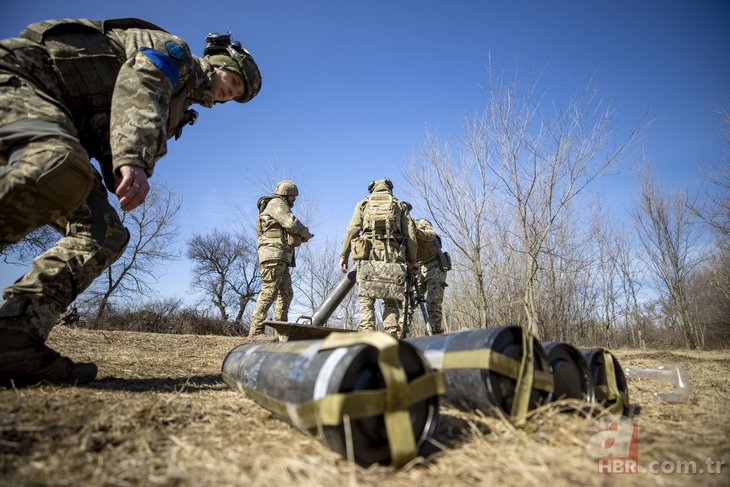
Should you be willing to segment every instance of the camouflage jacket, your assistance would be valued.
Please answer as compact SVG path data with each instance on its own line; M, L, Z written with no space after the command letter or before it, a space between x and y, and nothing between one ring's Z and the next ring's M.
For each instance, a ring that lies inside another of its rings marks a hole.
M312 235L307 227L298 220L291 210L290 206L282 196L273 196L265 205L259 214L257 223L258 243L258 257L261 264L270 261L282 261L292 266L294 265L294 248L300 244L303 239L311 239Z
M417 262L422 265L427 263L434 259L437 255L438 251L434 241L437 241L440 247L442 245L441 240L431 225L431 224L420 220L415 223L418 246Z
M209 107L214 103L209 78L212 68L206 59L193 56L183 40L145 21L134 19L99 21L84 19L65 19L60 21L48 21L29 25L18 38L0 41L0 52L12 52L11 56L3 56L0 67L23 76L45 94L56 100L69 114L78 130L80 140L91 156L100 162L104 170L117 172L122 165L140 166L151 177L156 162L167 152L167 139L185 124L188 107L194 103Z
M401 219L399 227L396 230L394 237L402 241L396 242L390 242L391 246L397 247L404 246L405 250L405 259L411 262L415 262L417 251L417 243L415 225L409 214L407 207L402 202L398 202L401 206ZM341 257L348 258L350 253L351 240L361 235L364 227L363 216L369 199L367 197L357 203L354 210L342 241L341 252ZM385 246L387 242L375 240L374 246Z

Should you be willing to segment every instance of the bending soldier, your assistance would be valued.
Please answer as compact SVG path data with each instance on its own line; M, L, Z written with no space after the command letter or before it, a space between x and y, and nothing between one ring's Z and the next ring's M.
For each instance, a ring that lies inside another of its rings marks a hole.
M203 57L193 56L183 40L144 20L126 19L100 21L85 19L49 20L30 25L18 37L0 41L0 241L0 246L16 243L33 230L49 223L65 235L49 250L35 259L29 272L4 291L4 301L0 309L0 385L20 386L45 381L56 383L83 383L94 379L97 371L95 364L73 362L44 345L46 339L61 312L123 253L129 235L109 202L107 189L115 193L123 210L128 212L144 202L156 161L167 152L167 138L179 136L184 125L194 122L197 113L188 108L193 102L208 108L230 100L245 103L258 94L262 78L252 56L237 42L231 42L230 35L209 34ZM101 164L106 189L89 159L93 157Z
M289 268L295 266L295 248L311 239L313 235L294 215L291 210L298 195L298 187L291 181L286 180L279 182L273 195L260 198L258 202L259 214L257 222L258 248L258 256L261 269L262 286L253 313L249 333L249 337L264 334L263 322L271 305L276 301L274 319L278 321L287 321L289 307L293 297L291 278Z
M349 255L352 251L354 260L393 263L407 263L408 268L415 268L416 250L416 238L414 225L408 213L408 207L392 195L393 184L388 178L370 182L368 188L369 196L357 203L342 242L340 265L342 272L347 272ZM383 298L383 330L397 338L401 335L399 316L404 285L393 283L391 297L377 296ZM360 322L358 331L372 331L376 329L374 304L376 298L364 294L363 287L367 286L367 276L363 275L362 266L358 266L358 296L360 308Z

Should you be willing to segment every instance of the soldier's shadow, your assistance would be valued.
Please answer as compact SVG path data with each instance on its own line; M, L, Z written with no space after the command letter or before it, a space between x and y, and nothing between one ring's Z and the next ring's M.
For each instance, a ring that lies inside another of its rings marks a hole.
M131 378L103 377L84 386L88 388L102 390L116 390L132 392L173 392L186 393L207 392L217 390L226 390L227 387L223 381L220 374L208 374L201 375L178 377Z

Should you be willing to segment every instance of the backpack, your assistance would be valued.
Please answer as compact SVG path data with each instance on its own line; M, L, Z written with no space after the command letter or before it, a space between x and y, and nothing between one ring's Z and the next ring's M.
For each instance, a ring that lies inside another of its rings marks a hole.
M272 196L261 196L257 202L258 215L256 229L257 236L261 236L263 232L262 223L261 213L265 210L268 204L273 198Z
M390 194L385 192L379 192L369 195L363 214L363 231L371 231L387 238L393 237L400 232L400 223L402 210L398 200Z

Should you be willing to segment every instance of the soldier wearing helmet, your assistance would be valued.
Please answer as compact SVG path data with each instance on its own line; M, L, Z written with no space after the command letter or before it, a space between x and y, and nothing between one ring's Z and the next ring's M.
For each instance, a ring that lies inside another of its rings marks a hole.
M302 243L309 241L313 236L307 227L298 220L291 210L299 193L296 185L291 180L283 180L277 184L273 195L260 198L257 205L259 212L257 221L258 255L262 281L262 288L253 312L249 333L250 338L264 333L264 321L270 307L275 304L274 320L279 321L287 321L289 307L293 297L291 278L289 268L295 266L295 249Z
M167 139L179 137L184 126L193 123L198 113L189 108L193 103L210 108L215 102L248 101L258 94L261 83L260 73L249 53L227 35L208 46L202 58L192 54L185 41L142 19L91 20L87 19L47 20L26 26L18 38L0 40L0 168L0 247L17 242L34 229L51 223L65 235L53 248L35 259L32 270L4 291L4 301L0 309L0 386L12 383L18 386L41 382L87 382L95 378L96 365L75 363L47 347L44 342L60 313L124 252L129 235L109 201L107 190L116 194L123 211L130 211L145 201L155 164L167 151ZM89 161L95 157L102 170L104 182Z
M371 260L392 263L407 263L410 268L415 269L417 247L416 243L415 228L409 214L408 206L393 196L393 183L389 178L369 182L368 188L369 196L357 203L342 241L340 265L341 272L347 272L349 256L353 252L353 258L359 260ZM383 299L383 330L397 338L402 334L399 316L401 306L398 300L391 299ZM360 311L360 323L357 331L372 331L376 329L375 312L375 298L363 295L362 290L363 284L359 283L358 296ZM360 248L364 245L368 250L362 255L354 255L353 248ZM360 274L357 280L363 279Z
M257 66L249 52L237 41L232 41L230 32L224 34L212 33L207 36L204 54L210 64L214 69L214 77L223 78L228 72L238 74L239 80L232 80L234 84L242 83L241 90L231 90L230 94L225 91L227 86L224 82L213 87L213 92L223 90L215 100L221 102L229 95L234 100L240 103L244 103L250 100L259 92L261 84L261 76Z
M416 231L418 272L417 282L420 292L425 295L429 326L432 334L443 334L442 319L442 306L444 295L444 291L447 286L446 279L447 273L451 266L450 258L447 253L442 251L442 242L440 237L435 231L431 222L423 218L414 221ZM413 313L411 309L408 317L402 317L410 322Z

